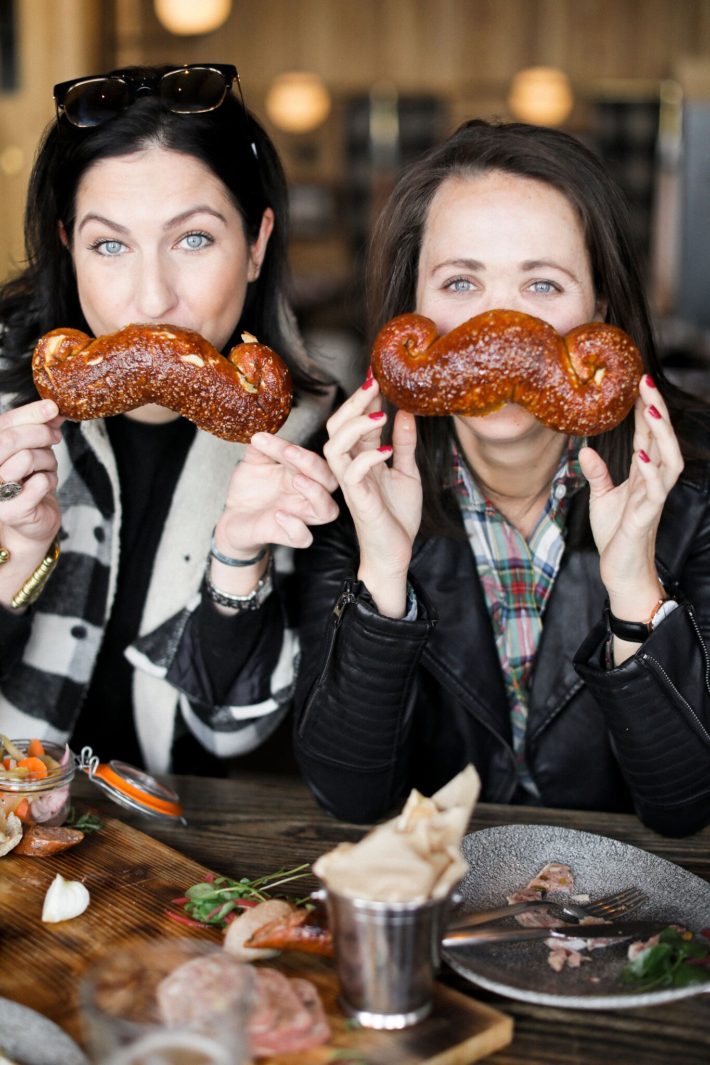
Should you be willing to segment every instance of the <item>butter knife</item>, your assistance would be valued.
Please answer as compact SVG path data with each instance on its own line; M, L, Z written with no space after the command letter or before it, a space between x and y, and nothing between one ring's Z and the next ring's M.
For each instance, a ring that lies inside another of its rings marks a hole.
M640 939L647 938L659 932L668 925L668 921L629 921L610 924L599 923L550 928L536 928L522 927L515 928L485 927L477 927L448 932L442 939L442 948L447 949L508 942L552 939L579 939L583 940L597 938L616 939L631 938Z

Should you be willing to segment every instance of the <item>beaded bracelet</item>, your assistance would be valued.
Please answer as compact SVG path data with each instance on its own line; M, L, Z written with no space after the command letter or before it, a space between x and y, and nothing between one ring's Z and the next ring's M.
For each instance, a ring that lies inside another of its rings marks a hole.
M241 612L259 609L273 590L273 564L271 560L269 566L253 591L249 594L244 596L236 595L222 591L213 585L207 574L205 575L204 586L205 593L213 602L241 613Z

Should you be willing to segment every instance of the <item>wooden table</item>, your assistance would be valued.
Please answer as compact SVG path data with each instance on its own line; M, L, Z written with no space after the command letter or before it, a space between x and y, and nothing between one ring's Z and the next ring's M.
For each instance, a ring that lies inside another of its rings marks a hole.
M319 809L302 782L293 777L246 774L235 780L216 780L194 777L164 777L180 794L189 826L162 823L126 812L102 797L85 778L75 782L75 796L88 800L94 808L120 818L214 870L230 876L257 876L314 859L342 840L357 841L364 833L363 827L338 822ZM493 1065L667 1065L673 1061L689 1065L707 1065L710 1061L710 995L701 995L653 1008L601 1011L557 1009L518 1002L473 987L451 973L443 974L444 981L514 1016L515 1038L510 1046L486 1059ZM471 823L472 830L509 824L550 824L588 831L618 839L671 860L710 882L710 828L685 839L664 838L645 828L635 817L627 815L480 804Z

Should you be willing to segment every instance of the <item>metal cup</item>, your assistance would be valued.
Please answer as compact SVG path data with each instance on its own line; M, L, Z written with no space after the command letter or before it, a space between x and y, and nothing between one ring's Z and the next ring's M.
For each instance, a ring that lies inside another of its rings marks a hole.
M415 1024L425 1018L431 1010L434 980L440 961L440 944L451 903L450 897L422 902L379 902L348 897L326 889L316 895L325 901L335 949L335 964L341 991L341 1005L347 1014L354 1017L365 1027L377 1029L399 1029Z

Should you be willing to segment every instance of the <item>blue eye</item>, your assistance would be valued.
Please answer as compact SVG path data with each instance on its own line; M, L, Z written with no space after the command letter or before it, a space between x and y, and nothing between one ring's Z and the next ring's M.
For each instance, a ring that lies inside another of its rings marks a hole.
M472 282L466 278L454 278L446 283L445 287L451 291L462 293L470 292L472 288Z
M213 243L212 238L206 234L201 232L194 232L184 236L180 242L185 247L191 251L203 249Z
M117 240L100 240L91 246L100 254L105 256L114 257L120 254L125 249L125 245L121 242Z
M536 294L548 295L554 292L559 292L560 288L551 281L541 280L532 283L531 288Z

